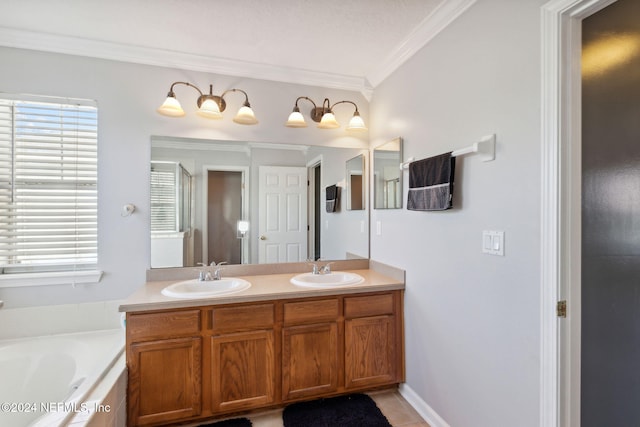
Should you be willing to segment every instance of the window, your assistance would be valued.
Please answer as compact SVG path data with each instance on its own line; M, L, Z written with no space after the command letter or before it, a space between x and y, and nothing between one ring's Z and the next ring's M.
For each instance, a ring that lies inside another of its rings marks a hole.
M151 232L186 232L191 228L191 175L180 163L157 161L151 161L151 182Z
M58 101L0 96L0 272L2 277L12 273L70 272L80 270L95 270L97 265L97 109L94 102L64 99Z

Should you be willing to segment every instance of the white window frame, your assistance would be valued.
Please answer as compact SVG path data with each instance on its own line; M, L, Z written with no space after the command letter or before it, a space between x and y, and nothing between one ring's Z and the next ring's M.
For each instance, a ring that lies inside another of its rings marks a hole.
M21 190L23 195L30 191L46 189L60 191L61 195L44 193L45 197L64 197L66 190L64 184L67 171L71 170L70 178L74 184L81 175L84 187L93 192L87 205L90 224L96 224L85 234L75 227L81 222L75 221L68 222L74 229L55 231L51 247L38 247L36 258L23 258L24 266L11 262L0 265L0 288L49 285L98 283L103 273L98 270L97 227L97 150L98 141L97 122L97 106L96 101L0 93L3 115L0 119L0 147L5 152L0 154L0 210L16 210L15 198ZM25 251L29 227L22 227L16 236L9 224L17 218L11 214L0 215L0 229L7 239L15 239L16 246L3 253L20 257ZM80 154L88 148L80 141L81 119L76 120L75 129L69 127L67 112L74 109L88 111L95 109L95 115L89 123L87 143L92 154ZM16 113L20 106L31 104L51 109L53 113L60 111L60 123L50 121L51 115L41 111L42 116L19 118ZM52 247L56 250L57 241L64 248L68 242L75 243L64 257L47 259L42 253ZM43 200L28 195L21 206L35 206ZM72 192L74 199L71 215L79 215L76 210L81 202L77 199L79 193ZM31 208L27 216L32 219L48 213ZM23 136L19 131L33 128L45 129ZM52 154L51 134L55 136L58 153ZM35 242L42 243L37 237L48 238L47 234L53 232L48 230L35 238ZM75 143L77 148L70 155L67 147ZM60 216L46 217L53 222L62 221ZM52 170L51 159L58 163ZM82 250L83 240L88 247ZM48 173L53 179L45 179ZM43 169L38 171L41 162ZM29 224L28 220L22 224Z

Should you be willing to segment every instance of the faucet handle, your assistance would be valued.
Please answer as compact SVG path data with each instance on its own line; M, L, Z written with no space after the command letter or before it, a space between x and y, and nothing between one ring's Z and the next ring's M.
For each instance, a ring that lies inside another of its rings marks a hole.
M320 270L321 273L324 274L329 274L331 273L331 269L330 265L334 263L333 262L329 262L323 266Z
M317 264L315 263L310 263L308 264L312 266L312 274L319 274L319 269Z

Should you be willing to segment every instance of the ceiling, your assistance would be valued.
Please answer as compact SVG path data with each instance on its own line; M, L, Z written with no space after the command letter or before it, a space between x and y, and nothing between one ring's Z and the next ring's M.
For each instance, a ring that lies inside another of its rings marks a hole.
M202 71L363 91L369 91L476 0L267 0L28 0L0 0L0 45L127 61Z

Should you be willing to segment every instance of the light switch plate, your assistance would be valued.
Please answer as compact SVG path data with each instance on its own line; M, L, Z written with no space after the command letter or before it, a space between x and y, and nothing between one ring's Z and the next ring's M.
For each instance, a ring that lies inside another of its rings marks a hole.
M482 249L483 253L487 253L493 255L504 256L504 231L499 231L483 230Z

